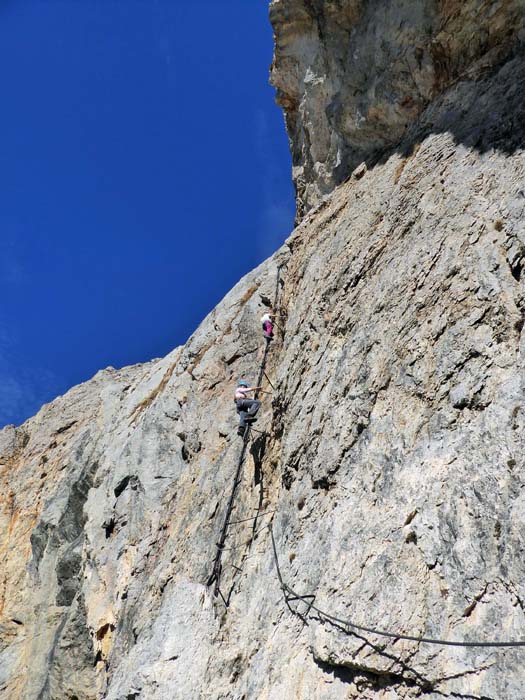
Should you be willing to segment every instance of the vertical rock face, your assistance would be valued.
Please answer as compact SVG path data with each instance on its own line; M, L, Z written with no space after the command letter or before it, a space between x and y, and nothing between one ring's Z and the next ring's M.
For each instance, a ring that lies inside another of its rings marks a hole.
M315 205L363 161L374 160L388 148L396 145L426 107L452 84L472 81L509 58L525 39L523 0L496 0L489 2L474 0L392 0L385 2L366 0L272 0L271 17L275 32L275 55L271 81L277 89L277 99L284 109L293 158L293 175L298 197L298 215Z
M498 66L442 88L407 128L397 146L358 171L304 218L281 251L241 281L201 325L186 346L155 362L116 371L109 368L44 408L23 426L0 431L0 700L382 700L464 698L472 700L523 700L524 649L434 646L354 630L307 608L310 599L284 604L268 524L272 523L283 581L300 594L315 594L315 606L343 620L402 634L466 641L525 640L524 314L525 210L524 106L525 61L514 49L513 3L506 3L509 38L497 45ZM221 591L228 609L207 585L242 444L237 432L231 389L239 377L255 382L264 347L258 319L279 290L277 335L269 350L262 411L250 442L222 558ZM290 26L308 28L318 6L346 31L373 10L363 3L301 3L274 2L273 15L279 43ZM454 3L447 4L461 38L475 15L500 18L500 3L466 3L456 17ZM426 2L416 2L410 20L431 12ZM289 63L289 83L294 84L301 63ZM386 31L387 3L376 32ZM453 56L478 50L465 43Z

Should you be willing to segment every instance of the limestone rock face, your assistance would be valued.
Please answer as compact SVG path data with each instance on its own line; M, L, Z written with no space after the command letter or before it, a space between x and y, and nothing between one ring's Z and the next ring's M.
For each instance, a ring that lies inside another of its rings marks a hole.
M298 212L300 216L346 178L363 161L374 160L388 148L396 145L425 108L452 84L472 81L509 58L525 39L525 14L522 0L416 0L389 0L381 3L370 0L272 0L271 15L275 33L275 55L271 79L277 90L277 100L284 108L293 158L293 175L298 197Z
M473 700L523 700L525 649L434 646L354 631L306 608L311 599L284 604L268 526L271 522L284 582L300 594L315 594L315 606L343 620L396 633L461 641L525 640L525 428L524 343L525 185L524 128L525 60L511 52L506 61L474 79L456 81L428 104L395 149L359 170L305 217L280 251L237 284L184 346L157 361L116 371L109 368L46 407L23 425L0 430L0 700L388 700L462 698ZM254 383L265 346L258 320L278 290L277 336L269 349L261 413L251 438L222 559L221 592L229 607L207 586L241 448L231 390L240 376ZM274 3L274 13L293 3Z

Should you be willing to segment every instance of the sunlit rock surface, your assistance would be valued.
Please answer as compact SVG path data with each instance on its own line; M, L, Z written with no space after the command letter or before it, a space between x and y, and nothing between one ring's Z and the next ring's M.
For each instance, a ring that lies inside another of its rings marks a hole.
M152 363L118 370L109 368L41 410L21 427L0 431L0 700L380 700L464 698L471 700L523 700L525 650L442 647L351 633L311 614L303 621L284 605L266 524L272 522L285 582L300 593L316 595L316 606L341 618L396 632L458 640L525 640L524 312L523 268L525 256L524 62L514 48L497 67L453 84L428 104L392 151L361 167L306 217L277 254L238 283L183 347ZM229 602L228 612L207 586L240 448L231 389L239 377L255 381L264 346L258 319L279 288L278 330L267 359L264 403L238 492L230 532L223 557L222 593ZM276 2L280 12L301 4ZM304 615L306 602L289 604Z
M453 84L469 84L522 50L525 33L525 9L522 0L416 0L390 0L384 3L365 0L272 0L271 17L275 33L275 55L271 79L277 90L277 99L284 109L294 164L293 175L298 197L298 216L318 203L362 161L374 162L386 149L396 145L426 107ZM454 105L460 115L463 108L460 101Z

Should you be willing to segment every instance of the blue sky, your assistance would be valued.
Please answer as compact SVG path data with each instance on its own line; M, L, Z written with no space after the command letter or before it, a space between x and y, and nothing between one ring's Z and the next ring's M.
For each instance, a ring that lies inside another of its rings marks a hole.
M0 85L3 105L0 113L0 426L23 421L49 400L109 365L117 367L162 356L186 340L196 326L240 277L274 251L292 230L294 209L290 159L281 110L274 105L274 93L267 80L273 45L266 0L6 0L0 4Z

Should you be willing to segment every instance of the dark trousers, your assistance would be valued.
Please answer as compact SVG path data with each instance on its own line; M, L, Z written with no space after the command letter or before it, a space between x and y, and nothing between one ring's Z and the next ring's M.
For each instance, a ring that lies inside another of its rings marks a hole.
M238 414L239 414L240 420L239 427L246 428L246 420L248 417L252 417L256 415L260 407L261 403L259 400L251 399L240 399L235 401Z

